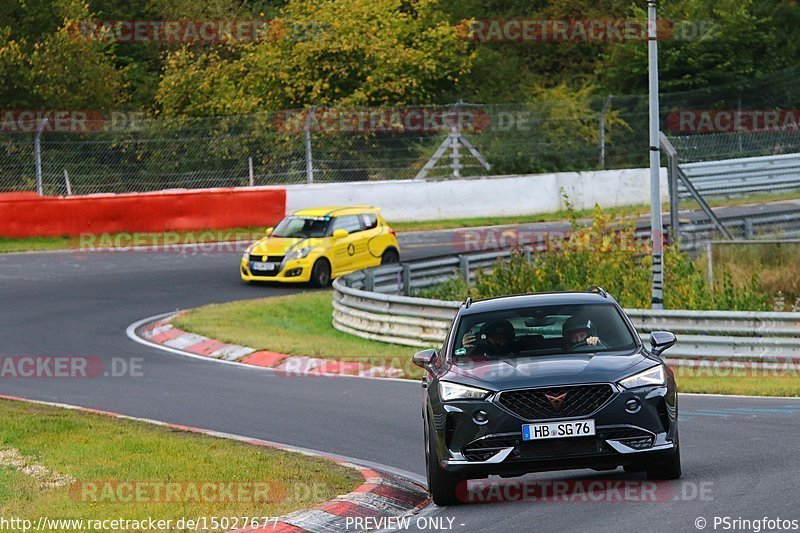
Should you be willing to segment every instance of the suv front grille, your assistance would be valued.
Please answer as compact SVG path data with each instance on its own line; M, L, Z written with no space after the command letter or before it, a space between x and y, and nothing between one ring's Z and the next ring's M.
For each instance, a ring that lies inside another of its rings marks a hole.
M498 403L522 419L533 420L587 416L599 409L614 395L614 388L609 384L539 388L507 391L500 393Z

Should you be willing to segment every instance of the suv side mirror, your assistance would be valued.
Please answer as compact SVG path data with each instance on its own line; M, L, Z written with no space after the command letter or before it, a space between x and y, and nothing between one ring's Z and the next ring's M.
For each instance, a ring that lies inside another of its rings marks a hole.
M432 364L438 356L438 351L435 349L428 349L417 352L412 358L413 363L421 368L426 368Z
M267 227L265 231L265 236L270 236L274 229L274 227Z
M332 235L334 239L341 239L346 238L349 234L348 230L342 229L338 229L334 231Z
M659 355L676 343L677 339L673 333L666 331L653 331L650 336L651 352L655 355Z

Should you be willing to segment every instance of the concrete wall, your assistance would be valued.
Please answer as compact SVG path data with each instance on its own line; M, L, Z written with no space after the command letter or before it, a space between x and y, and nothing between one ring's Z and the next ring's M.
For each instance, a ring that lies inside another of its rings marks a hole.
M287 186L287 213L303 208L333 205L370 205L379 207L389 221L402 221L448 219L470 217L527 215L559 211L565 207L561 192L562 188L577 209L593 208L595 204L608 207L649 204L649 169L627 169L620 170L577 172L433 181L418 181L406 180ZM666 169L661 170L662 201L668 201Z

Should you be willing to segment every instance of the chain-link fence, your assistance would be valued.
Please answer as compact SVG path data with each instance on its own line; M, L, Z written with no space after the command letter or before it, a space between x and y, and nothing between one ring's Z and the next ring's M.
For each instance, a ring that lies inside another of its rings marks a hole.
M792 67L769 75L724 86L661 96L662 124L677 152L681 163L686 163L793 153L800 153L800 93L796 90L800 82L800 68Z
M321 108L243 116L169 119L135 118L93 119L74 127L71 114L63 121L68 126L56 127L56 118L45 115L0 124L0 191L36 191L40 180L42 192L48 195L154 191L163 189L400 179L492 175L626 167L645 164L646 141L633 135L628 123L646 119L639 112L621 116L605 110L614 119L604 122L600 108L565 117L554 116L557 106L540 104L484 106L456 104L448 106L416 108L345 109Z
M597 97L582 101L489 105L459 104L411 108L319 108L238 116L198 118L145 118L122 113L60 112L41 114L5 112L0 119L0 192L40 190L48 195L152 191L173 188L227 187L259 185L539 173L543 172L645 167L648 163L648 104L646 95ZM703 123L704 110L733 110L798 109L800 96L795 89L800 81L800 69L795 68L747 83L661 96L661 123L684 162L800 151L800 132L787 130L719 132Z

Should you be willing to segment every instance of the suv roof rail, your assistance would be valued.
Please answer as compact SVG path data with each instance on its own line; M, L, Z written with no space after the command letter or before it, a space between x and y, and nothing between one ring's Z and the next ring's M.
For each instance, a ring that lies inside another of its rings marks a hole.
M596 293L600 295L604 298L608 298L608 294L602 287L596 286L592 286L588 288L586 292Z

